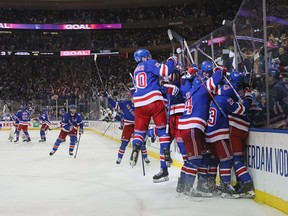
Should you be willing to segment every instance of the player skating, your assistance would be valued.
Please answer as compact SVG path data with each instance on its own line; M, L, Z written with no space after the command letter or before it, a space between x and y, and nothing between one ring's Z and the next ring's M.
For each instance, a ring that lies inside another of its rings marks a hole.
M135 113L135 108L133 103L133 99L129 100L125 100L117 102L114 100L112 98L109 94L108 97L108 101L111 106L117 111L121 110L123 113L123 123L124 121L123 129L121 137L121 144L118 153L118 157L116 161L117 164L120 164L124 154L127 146L130 140L133 133L134 133ZM141 145L141 150L144 161L148 164L150 163L149 158L148 160L147 154L146 145ZM130 88L130 94L132 98L135 88Z
M42 108L42 112L40 116L36 118L32 119L36 121L37 121L41 124L40 133L40 138L39 142L46 142L46 133L49 128L49 127L51 123L49 119L48 112L47 114L47 109L48 108L44 107Z
M79 130L79 135L83 134L84 130L83 127L84 125L81 116L76 111L76 105L69 105L69 112L65 113L62 118L61 125L61 130L52 150L49 154L51 157L58 149L58 148L62 142L66 139L67 135L70 136L70 140L69 155L73 156L73 152L76 142L77 142L77 138L78 128Z

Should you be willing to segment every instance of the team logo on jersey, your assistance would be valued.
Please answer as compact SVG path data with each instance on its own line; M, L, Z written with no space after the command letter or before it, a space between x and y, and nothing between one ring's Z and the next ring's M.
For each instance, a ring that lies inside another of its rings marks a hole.
M160 63L156 62L155 65L156 67L160 67L161 66Z

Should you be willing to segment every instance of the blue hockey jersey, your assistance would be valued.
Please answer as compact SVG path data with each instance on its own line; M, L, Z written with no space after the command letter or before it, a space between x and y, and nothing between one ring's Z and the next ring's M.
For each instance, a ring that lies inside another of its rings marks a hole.
M30 117L30 112L25 109L21 109L23 110L18 111L16 115L16 117L21 125L29 125Z
M83 129L84 124L80 115L81 114L75 113L75 115L74 116L70 116L72 115L68 112L63 115L61 123L62 129L64 131L68 132L72 131L73 128L77 129L79 126L81 130L82 129Z
M49 119L48 113L46 112L42 112L42 113L38 118L39 122L42 124L46 124L50 125L51 123Z
M197 128L204 132L207 125L207 121L209 114L209 107L211 98L208 91L212 92L219 83L221 82L222 78L221 70L217 70L206 82L203 79L204 85L200 83L196 85L196 81L200 82L199 78L195 78L194 85L186 92L185 99L185 107L183 116L181 116L179 120L178 129L182 130L184 129Z
M209 110L209 114L208 125L206 135L206 142L211 143L216 141L225 139L229 139L229 124L228 120L219 109L215 103L214 100L211 105ZM214 97L216 101L223 111L224 113L229 115L233 114L237 116L245 115L245 113L247 109L251 104L251 100L245 99L242 104L236 101L236 100L231 98L232 90L230 86L226 84L224 84L221 88L217 95Z
M153 59L139 63L134 71L134 85L136 89L135 93L133 94L134 104L135 107L138 107L146 105L158 100L164 100L161 92L161 88L159 82L159 78L160 76L164 77L168 77L172 72L175 66L173 60L169 60L164 64L159 64L156 60Z
M126 100L117 102L111 98L108 98L109 104L114 108L117 110L121 109L123 113L124 123L124 125L130 125L134 124L135 120L135 116L134 111L135 113L135 108L133 104L130 100Z

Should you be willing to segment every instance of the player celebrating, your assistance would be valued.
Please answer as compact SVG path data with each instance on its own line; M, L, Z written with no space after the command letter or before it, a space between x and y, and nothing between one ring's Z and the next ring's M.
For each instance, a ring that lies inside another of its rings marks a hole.
M185 186L184 190L184 194L191 196L197 196L193 187L197 172L197 170L200 165L202 158L202 151L205 141L205 136L204 132L206 128L209 114L209 103L211 99L209 93L212 92L221 81L222 79L222 75L225 71L221 68L215 68L213 76L205 81L204 77L199 76L194 79L192 87L185 95L185 106L184 113L182 117L180 117L178 127L181 132L181 136L184 141L186 150L188 164L189 166L187 169ZM198 69L198 68L194 66L187 71L191 74L201 74ZM204 191L202 195L204 196Z
M151 117L152 117L156 126L160 144L160 157L165 158L163 154L169 154L170 139L165 130L167 121L166 112L160 85L159 80L160 76L167 78L172 72L177 63L177 58L173 56L169 58L165 64L161 64L152 58L150 52L145 49L140 49L134 52L134 58L136 62L139 62L134 72L134 83L136 90L133 96L135 109L135 123L134 134L132 143L133 147L132 153L130 159L130 164L132 167L136 165L138 158L140 149L144 141L147 132ZM162 174L159 176L168 176L168 168L161 170Z
M252 101L251 97L247 95L247 99L243 100L243 104L238 102L234 100L230 96L234 93L230 85L224 84L218 91L214 98L215 99L212 103L209 110L209 117L207 130L206 135L206 141L211 145L212 149L212 154L216 156L220 161L219 165L220 181L220 188L222 192L222 197L230 196L231 197L238 198L239 194L231 184L231 169L233 164L233 160L231 147L229 141L229 125L227 116L224 116L223 111L226 115L231 114L241 115L245 114L246 107L249 107ZM221 106L222 111L218 110ZM217 103L216 105L215 100Z
M44 107L42 109L42 114L38 117L32 120L34 120L40 122L41 126L40 130L40 134L41 140L40 138L39 142L46 142L46 131L49 129L50 123L47 111L47 109L48 108Z
M238 183L237 186L238 192L245 195L245 197L253 198L255 196L253 182L251 177L245 165L244 157L245 151L245 144L249 134L250 121L246 112L242 115L237 115L232 113L228 116L230 128L230 140L232 149L233 157L233 164ZM240 72L235 71L230 73L230 81L240 95L244 95L244 75ZM234 95L233 99L237 100ZM248 108L250 107L245 107Z
M121 138L121 144L118 153L118 157L116 163L120 164L124 154L127 146L133 133L134 133L134 126L135 118L134 116L135 108L133 104L133 100L125 100L117 102L111 98L111 97L108 93L108 101L112 107L114 107L117 111L122 110L123 113L124 125ZM148 165L150 162L147 156L147 152L146 147L145 145L142 145L141 149L144 160ZM130 94L132 97L135 90L135 88L131 88L130 90Z
M84 125L81 116L76 111L76 105L69 105L69 112L64 114L62 118L61 124L62 128L58 137L51 152L48 154L51 156L57 151L59 146L65 140L67 135L71 136L70 137L70 140L69 155L73 156L73 151L76 143L77 141L77 131L79 127L79 135L83 134L84 130L83 127Z
M24 136L25 134L26 140L24 141L30 142L31 140L30 136L28 132L28 127L30 119L30 116L31 112L30 112L27 110L26 110L25 106L22 106L20 112L19 110L15 116L15 118L17 118L19 122L19 124L16 131L16 140L13 142L18 143L19 139L19 135L21 130L23 130Z

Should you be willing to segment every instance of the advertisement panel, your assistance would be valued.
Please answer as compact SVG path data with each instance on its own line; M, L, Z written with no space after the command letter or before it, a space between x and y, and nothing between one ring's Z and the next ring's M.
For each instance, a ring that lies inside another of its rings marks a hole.
M120 29L122 28L122 24L121 23L109 24L27 24L9 23L0 23L0 29L17 29L36 30L90 30L109 29Z

